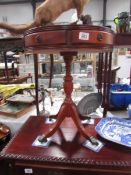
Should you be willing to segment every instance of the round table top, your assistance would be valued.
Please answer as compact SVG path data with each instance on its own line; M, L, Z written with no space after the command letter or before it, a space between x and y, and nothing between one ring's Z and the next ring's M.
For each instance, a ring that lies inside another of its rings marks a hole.
M27 30L24 35L24 40L25 50L28 52L39 53L43 52L44 53L67 52L78 52L83 51L94 52L112 51L113 45L114 35L112 30L106 27L97 26L81 25L50 25L52 26L47 26L34 28Z

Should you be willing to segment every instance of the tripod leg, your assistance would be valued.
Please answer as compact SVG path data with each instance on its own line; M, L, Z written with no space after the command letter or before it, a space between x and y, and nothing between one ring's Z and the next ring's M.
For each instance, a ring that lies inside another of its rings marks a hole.
M89 130L88 133L86 132L84 127L81 123L81 121L78 115L78 113L75 105L73 103L70 107L70 114L72 118L78 129L78 130L82 136L89 140L91 143L96 145L99 144L95 141L94 140L93 136L89 133Z
M57 120L54 125L52 129L46 133L41 135L38 140L41 142L46 142L48 137L51 137L57 130L62 122L66 116L67 114L67 110L65 105L62 105L59 112L57 116Z

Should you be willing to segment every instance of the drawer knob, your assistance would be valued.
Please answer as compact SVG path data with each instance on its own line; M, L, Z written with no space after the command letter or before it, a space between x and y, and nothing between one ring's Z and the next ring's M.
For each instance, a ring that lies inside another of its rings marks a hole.
M41 39L40 35L36 35L35 39L37 44L41 44L42 42L42 37Z
M100 41L104 40L103 39L103 36L100 32L97 36L97 40Z

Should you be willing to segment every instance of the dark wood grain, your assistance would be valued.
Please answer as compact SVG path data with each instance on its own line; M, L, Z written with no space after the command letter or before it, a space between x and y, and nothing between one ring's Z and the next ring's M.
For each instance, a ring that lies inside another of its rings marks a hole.
M96 124L99 120L97 118L94 125L90 125L86 128L87 133L89 129L93 136L105 142L105 145L102 150L98 153L96 153L88 149L83 147L82 144L86 139L80 136L73 122L70 118L66 118L62 123L60 128L53 136L53 141L48 148L44 148L36 147L32 146L32 144L38 135L49 130L49 125L44 123L43 117L30 117L26 123L22 128L18 134L16 135L2 152L1 155L2 158L6 159L7 162L10 162L11 169L14 175L23 175L24 169L29 168L33 169L34 175L42 175L42 172L46 172L48 174L52 173L57 174L83 174L99 174L104 175L105 173L109 175L120 175L131 174L131 149L108 141L104 140L97 135L94 128Z
M131 33L117 33L119 34L115 34L114 43L114 47L127 48L131 48Z

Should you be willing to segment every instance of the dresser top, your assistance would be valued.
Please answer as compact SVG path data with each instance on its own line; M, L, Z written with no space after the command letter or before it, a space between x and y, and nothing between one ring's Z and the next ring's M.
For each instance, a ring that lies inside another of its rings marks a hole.
M37 136L42 134L49 129L49 124L44 124L44 117L39 117L31 116L18 133L10 142L6 147L1 153L1 157L3 157L7 160L11 160L14 161L18 160L29 161L36 161L41 162L46 164L48 163L52 163L52 165L67 166L67 165L72 166L83 167L83 165L89 166L100 167L105 168L103 167L110 168L111 167L115 169L116 167L126 171L131 171L131 149L128 148L109 141L104 140L96 134L94 127L98 123L98 119L95 120L95 125L90 125L86 127L86 131L91 133L94 137L99 139L105 143L104 147L102 148L100 152L96 153L82 146L82 144L86 139L80 136L73 122L70 118L65 119L62 124L60 128L53 136L53 140L48 148L36 147L32 146L32 144L35 140Z

